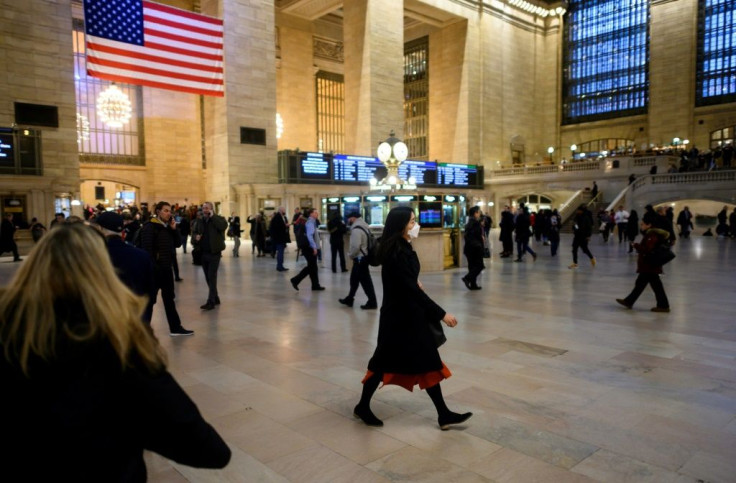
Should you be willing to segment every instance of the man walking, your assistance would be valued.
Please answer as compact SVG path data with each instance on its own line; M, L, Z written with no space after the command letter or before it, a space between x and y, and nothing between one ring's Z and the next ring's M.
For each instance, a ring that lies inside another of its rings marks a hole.
M269 227L269 231L273 248L276 253L276 257L277 265L276 270L280 272L287 271L283 264L285 245L290 242L288 227L289 225L285 213L285 208L280 206L272 219Z
M17 245L14 239L16 228L13 222L13 213L7 213L2 221L0 225L0 255L5 252L12 252L14 262L22 261L19 255Z
M319 216L318 210L306 209L307 220L305 229L302 233L300 229L297 241L298 247L300 248L304 257L307 262L307 266L302 269L298 275L290 279L290 281L295 290L299 291L298 284L309 275L312 285L312 291L318 291L325 290L325 287L320 286L318 275L317 258L319 243L318 233L316 220Z
M214 213L214 208L212 202L204 202L202 205L202 217L201 221L197 226L196 233L194 236L202 252L202 266L209 290L207 302L199 308L203 310L213 310L215 306L220 304L217 288L217 274L221 258L221 253L225 248L225 232L227 228L227 220L223 217Z
M368 299L367 303L359 307L365 310L378 308L376 295L370 274L370 266L367 259L370 228L362 218L359 212L353 212L348 215L348 221L351 226L350 235L350 243L348 255L353 261L350 279L350 290L348 295L344 299L339 299L339 303L352 307L357 290L359 285L361 285Z
M171 215L171 207L168 202L162 201L156 204L153 217L140 228L141 247L151 256L154 264L154 284L149 303L143 316L144 321L150 321L154 304L159 290L163 301L171 336L191 336L195 332L185 329L182 325L175 304L174 278L172 268L172 256L176 247L180 246L181 239L175 228L175 223Z
M629 216L630 216L628 212L624 210L623 205L620 205L614 217L614 221L618 229L618 233L619 243L623 241L627 240L627 228Z
M573 263L567 268L574 269L578 268L578 247L588 256L593 267L596 265L596 260L588 248L588 243L592 233L593 220L591 214L583 204L577 208L574 220L574 225L573 229L574 235L572 247L573 259Z

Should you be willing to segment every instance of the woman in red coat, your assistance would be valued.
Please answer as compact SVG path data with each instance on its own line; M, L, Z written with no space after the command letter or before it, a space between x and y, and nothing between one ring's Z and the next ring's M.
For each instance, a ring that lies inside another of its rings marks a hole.
M665 291L659 276L663 271L661 265L654 265L649 262L647 257L659 244L667 244L670 236L669 232L658 228L653 228L651 224L647 221L641 221L640 226L644 236L641 243L634 243L633 248L638 252L637 269L638 276L633 290L625 299L615 299L618 303L630 309L647 286L650 285L655 295L657 305L650 310L654 312L670 312L669 303Z
M360 401L354 410L354 415L370 426L382 426L383 422L374 415L370 408L370 400L380 383L400 385L411 392L416 384L421 389L426 389L438 412L438 422L442 430L448 429L450 425L462 423L471 417L472 413L457 414L449 410L444 401L439 382L452 374L439 357L438 346L445 341L439 321L443 321L448 327L454 327L458 324L454 315L447 313L425 293L418 279L420 268L418 257L411 247L410 240L418 235L419 228L413 210L408 207L396 207L388 214L378 250L378 259L382 265L382 278L384 293L381 311L377 346L368 366Z

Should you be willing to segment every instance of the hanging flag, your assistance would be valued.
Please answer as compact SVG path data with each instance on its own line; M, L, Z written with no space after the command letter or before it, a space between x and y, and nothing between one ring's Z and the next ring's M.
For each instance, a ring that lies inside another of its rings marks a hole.
M223 41L223 21L218 19L144 0L84 0L85 17L87 73L91 76L114 81L206 95L224 96Z

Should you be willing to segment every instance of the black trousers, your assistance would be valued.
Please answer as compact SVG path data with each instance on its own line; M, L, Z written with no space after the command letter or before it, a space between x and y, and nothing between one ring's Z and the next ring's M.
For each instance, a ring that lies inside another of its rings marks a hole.
M308 264L293 278L297 285L305 278L309 275L313 289L320 286L318 275L317 257L314 253L312 247L301 249L302 255Z
M368 304L373 305L377 305L377 300L375 291L370 272L370 266L368 262L365 258L358 259L354 259L350 277L350 292L346 298L353 299L360 284L368 298Z
M6 252L12 252L14 259L14 260L18 260L20 258L16 242L14 240L10 240L9 242L8 240L8 245L0 251L0 255L1 255Z
M594 258L588 247L588 239L583 237L574 237L572 246L573 262L577 264L578 260L578 247L590 258Z
M157 295L160 290L169 327L172 332L182 327L180 319L174 301L175 297L173 273L171 267L163 268L157 267L154 271L154 290L150 297L149 303L143 316L143 320L150 324L152 316L153 306L156 301Z
M482 252L478 253L466 254L466 256L468 263L468 273L465 278L469 281L471 286L477 286L476 280L484 268L483 257Z
M624 299L628 305L632 306L643 292L647 285L650 285L655 295L656 301L656 306L659 308L669 308L669 303L662 283L658 273L639 273L635 283L635 286L631 293Z
M623 241L628 239L627 232L627 227L628 223L618 223L617 225L618 229L618 233L619 243Z
M336 272L336 266L337 256L339 255L341 270L344 271L346 270L345 256L344 251L344 243L343 239L338 240L340 241L331 242L331 264L332 272Z
M221 254L203 253L202 256L202 266L207 284L209 289L207 303L214 304L219 301L219 296L217 288L217 275L221 258Z

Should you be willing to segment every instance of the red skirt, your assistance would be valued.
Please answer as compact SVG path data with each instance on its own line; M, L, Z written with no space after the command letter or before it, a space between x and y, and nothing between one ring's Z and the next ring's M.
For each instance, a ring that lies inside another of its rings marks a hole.
M420 390L431 387L448 378L452 375L450 371L444 363L441 370L433 371L421 374L406 374L384 373L382 380L383 385L391 384L400 386L412 392L415 385L419 385ZM364 384L374 373L368 370L366 375L362 381Z

